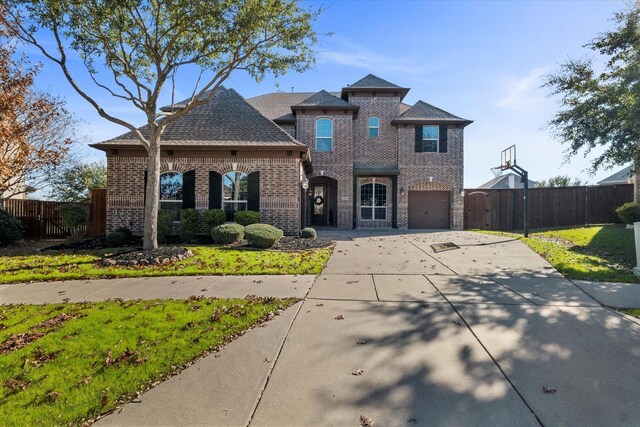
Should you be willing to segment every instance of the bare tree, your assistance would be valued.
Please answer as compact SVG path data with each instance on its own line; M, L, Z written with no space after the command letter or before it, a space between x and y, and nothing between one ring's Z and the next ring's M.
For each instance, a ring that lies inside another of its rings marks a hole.
M45 57L58 65L74 90L95 108L100 116L131 131L148 152L148 179L146 191L144 234L144 250L157 248L157 223L159 200L160 157L161 135L168 125L194 108L210 101L217 90L234 70L243 70L259 81L269 72L278 75L289 70L304 71L314 64L314 47L318 37L312 26L320 11L302 9L295 0L88 0L81 2L66 0L0 0L5 9L1 19L14 35L39 49ZM141 132L130 122L107 111L81 84L77 73L69 64L69 51L79 54L94 85L118 99L129 102L141 111L146 120L145 133ZM185 69L197 72L188 101L164 116L159 113L158 102L163 91L170 90L173 104L177 73ZM48 40L53 40L55 47L49 48Z

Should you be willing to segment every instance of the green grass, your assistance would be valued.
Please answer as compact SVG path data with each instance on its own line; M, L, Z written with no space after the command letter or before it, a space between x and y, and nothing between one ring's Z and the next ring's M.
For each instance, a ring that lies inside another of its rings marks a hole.
M640 318L640 309L627 309L623 310L619 310L626 314L632 316L637 317L635 318Z
M10 283L76 279L121 278L153 276L212 275L288 274L320 274L327 262L332 250L328 248L296 252L286 252L243 249L215 246L190 246L194 256L186 260L176 262L167 266L127 267L103 267L97 263L100 257L109 251L105 250L76 253L59 252L0 256L0 283Z
M273 313L294 304L294 299L259 298L222 300L193 298L188 300L109 302L72 304L0 306L0 425L79 425L100 415L133 398L140 392L180 370L195 359L224 344L246 330L271 317ZM7 340L21 333L39 333L43 335L21 348L7 349ZM63 314L73 317L57 325L44 326L40 323Z
M523 238L521 234L485 231L481 232L519 238L536 252L542 256L567 278L576 279L634 283L638 281L632 270L635 265L635 247L633 230L627 229L622 225L604 225L542 230L530 232L529 238Z

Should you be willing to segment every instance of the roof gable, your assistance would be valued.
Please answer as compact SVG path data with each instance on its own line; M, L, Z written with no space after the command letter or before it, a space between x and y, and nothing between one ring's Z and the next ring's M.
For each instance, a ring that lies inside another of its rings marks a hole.
M355 105L348 102L336 96L335 96L324 90L321 90L308 98L297 104L291 107L355 107Z
M616 184L623 183L627 183L634 174L634 171L632 165L630 165L618 171L602 180L598 182L598 185Z
M204 105L196 107L167 126L161 138L162 145L207 146L295 146L306 147L261 113L234 90L220 87L216 91L211 101ZM141 145L131 131L110 140L94 145L99 148L109 145ZM145 137L149 136L148 125L138 128ZM184 105L187 99L176 105Z
M348 86L350 88L401 88L397 85L392 83L378 77L372 74L368 74L368 75L364 77L356 82Z
M438 122L445 123L457 123L465 125L465 126L473 122L472 121L458 117L444 110L422 101L418 101L413 106L402 113L399 118L394 120L393 123L434 123Z

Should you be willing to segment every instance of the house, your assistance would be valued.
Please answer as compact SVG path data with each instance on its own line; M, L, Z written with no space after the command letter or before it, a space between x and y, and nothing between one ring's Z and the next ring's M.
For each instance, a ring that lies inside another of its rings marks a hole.
M184 208L208 209L223 208L231 219L234 212L243 209L260 210L262 221L277 226L290 235L307 225L341 228L463 228L463 129L472 122L421 101L412 106L401 102L410 90L369 75L337 92L270 93L246 100L232 89L220 88L210 103L196 108L167 127L162 137L161 208L177 210ZM146 152L130 132L115 138L91 146L106 152L108 173L107 208L107 231L126 225L136 234L142 233L146 161Z
M508 173L496 177L478 187L478 189L520 189L524 188L524 184L521 177L519 175L512 173ZM537 185L537 181L528 180L528 188L535 188Z
M602 186L610 185L631 184L634 182L634 173L632 165L629 165L606 178L598 182L597 185Z

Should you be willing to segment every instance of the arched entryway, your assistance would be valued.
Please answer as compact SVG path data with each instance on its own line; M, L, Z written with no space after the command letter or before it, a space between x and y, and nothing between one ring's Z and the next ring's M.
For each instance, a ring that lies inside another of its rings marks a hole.
M337 181L331 177L320 176L309 179L309 186L307 191L306 216L306 223L311 226L315 227L332 226L336 226L338 217L337 206Z

